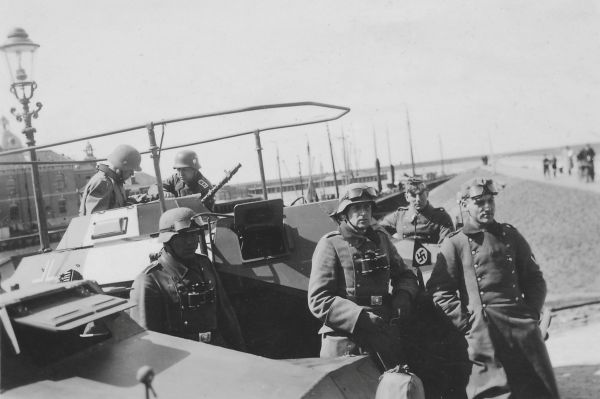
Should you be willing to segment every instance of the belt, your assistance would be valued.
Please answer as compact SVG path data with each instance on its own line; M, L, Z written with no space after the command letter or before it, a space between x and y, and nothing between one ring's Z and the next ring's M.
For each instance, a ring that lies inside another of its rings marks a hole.
M389 299L389 294L383 295L359 296L348 295L347 298L358 305L363 306L382 306L387 303L388 303Z

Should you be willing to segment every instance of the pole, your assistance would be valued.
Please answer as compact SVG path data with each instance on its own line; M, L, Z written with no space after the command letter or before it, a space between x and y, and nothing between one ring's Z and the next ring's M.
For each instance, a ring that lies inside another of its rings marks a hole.
M300 158L298 155L298 160L299 174L301 190L301 194L303 198L304 197L303 182L302 178L301 163Z
M159 199L161 211L163 214L166 210L166 206L164 194L160 169L160 155L158 151L154 130L154 125L152 122L147 125L147 129L149 137L151 156L153 160L154 168L158 190Z
M411 159L412 173L413 177L414 176L416 175L415 170L414 158L413 149L412 138L410 122L409 117L408 108L406 108L407 124L408 128L409 142Z
M36 206L38 230L38 235L39 235L41 251L44 251L50 248L49 242L47 222L40 183L40 179L38 166L35 162L37 161L37 155L35 149L33 148L29 151L30 154L32 179L32 183L34 187L34 198ZM37 117L37 113L41 107L41 103L38 103L38 110L30 113L28 97L20 100L24 111L22 115L25 122L25 127L22 134L26 135L28 148L29 147L35 147L35 141L34 136L36 129L32 127L31 120L34 113Z
M377 149L377 144L376 139L375 130L373 127L373 138L374 148L375 164L377 176L377 184L379 193L381 193L382 189L381 172L380 162L378 158Z
M438 135L440 151L441 163L441 174L444 175L445 175L444 167L444 163L443 150L441 137L442 136Z
M260 131L256 130L254 133L255 136L256 148L259 164L261 178L263 193L263 198L267 201L268 197L264 168L262 154L262 148L260 138Z
M280 190L281 199L283 200L283 187L281 173L280 157L279 154L278 146L276 143L276 155L278 170L278 175Z
M389 129L386 128L386 135L388 151L388 158L390 166L391 184L393 187L395 183L395 172L393 164L392 165L391 151L389 139Z
M346 147L345 134L342 127L342 137L341 135L343 150L343 156L345 172L345 183L346 185L348 181L347 181L349 173L349 169L347 151Z
M326 125L329 144L330 153L332 165L334 182L335 184L336 198L339 198L339 190L337 177L335 165L333 152L332 145L329 128L328 124Z

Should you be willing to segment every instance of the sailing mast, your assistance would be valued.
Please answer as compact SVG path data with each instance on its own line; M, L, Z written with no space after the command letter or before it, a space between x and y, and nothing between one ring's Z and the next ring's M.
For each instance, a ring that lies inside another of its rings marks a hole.
M332 146L330 132L328 123L326 126L329 144L331 160L332 164L334 182L335 186L336 194L336 198L339 198L339 192L337 176L336 172L334 159Z
M381 174L381 167L380 162L378 157L377 146L376 135L374 127L373 128L372 132L373 134L374 154L375 160L375 164L377 176L377 187L379 192L381 193L382 189Z
M406 108L406 112L408 131L409 139L410 153L411 157L412 175L414 176L416 175L415 170L414 158L413 149L412 138L410 121L409 116L408 108Z
M391 184L393 187L395 184L395 170L392 162L389 135L389 128L386 127L386 135L388 154L388 158L390 166Z

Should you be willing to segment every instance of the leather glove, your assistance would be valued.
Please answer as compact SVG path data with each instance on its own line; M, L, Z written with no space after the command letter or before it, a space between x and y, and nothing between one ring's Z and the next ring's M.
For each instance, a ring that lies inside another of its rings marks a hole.
M371 333L380 332L386 327L385 321L380 317L373 313L363 310L360 314L357 321L356 328L361 332Z
M406 320L410 316L412 307L412 303L411 296L408 292L401 290L395 294L393 299L392 304L396 313L397 317L402 320Z

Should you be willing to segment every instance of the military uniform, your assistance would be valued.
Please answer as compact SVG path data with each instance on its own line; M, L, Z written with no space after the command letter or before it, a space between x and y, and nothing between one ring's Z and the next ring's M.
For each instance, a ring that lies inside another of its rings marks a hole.
M468 346L468 356L471 363L466 371L468 382L465 393L470 398L558 398L558 393L550 360L538 326L539 317L546 295L546 283L527 242L515 228L510 225L493 222L483 227L479 227L469 219L461 230L450 235L441 245L441 250L426 289L432 294L434 302L464 335Z
M199 194L204 197L210 190L213 187L209 180L198 171L198 179L196 184L190 185L186 184L183 179L181 179L178 173L174 173L162 182L163 186L163 190L172 194L176 197L181 197L194 194ZM157 187L153 186L148 193L151 197L158 197ZM214 204L214 199L212 199L206 203L207 208L211 209Z
M245 347L238 321L221 284L213 265L207 257L198 254L192 264L183 264L170 254L163 250L158 260L154 262L140 275L135 279L130 297L137 305L129 311L133 319L147 329L184 338L215 344L241 350Z
M358 319L363 310L374 313L388 323L394 316L394 303L402 293L408 293L411 299L416 297L418 290L416 278L404 263L391 243L385 231L379 227L369 228L365 234L359 234L346 222L342 222L338 231L331 232L320 239L313 255L311 272L308 291L308 300L310 311L324 324L319 332L323 338L321 352L321 357L332 357L359 353L364 342L356 328ZM345 338L341 345L338 337Z
M448 213L442 208L435 208L428 203L422 211L418 212L412 207L401 207L393 213L388 215L381 220L380 225L384 227L391 232L395 232L400 238L405 239L417 236L427 243L441 243L446 236L454 230L452 219Z
M97 167L98 172L92 177L84 189L79 212L80 216L92 213L106 210L125 206L127 203L127 198L122 181L114 171L104 164L99 164Z

